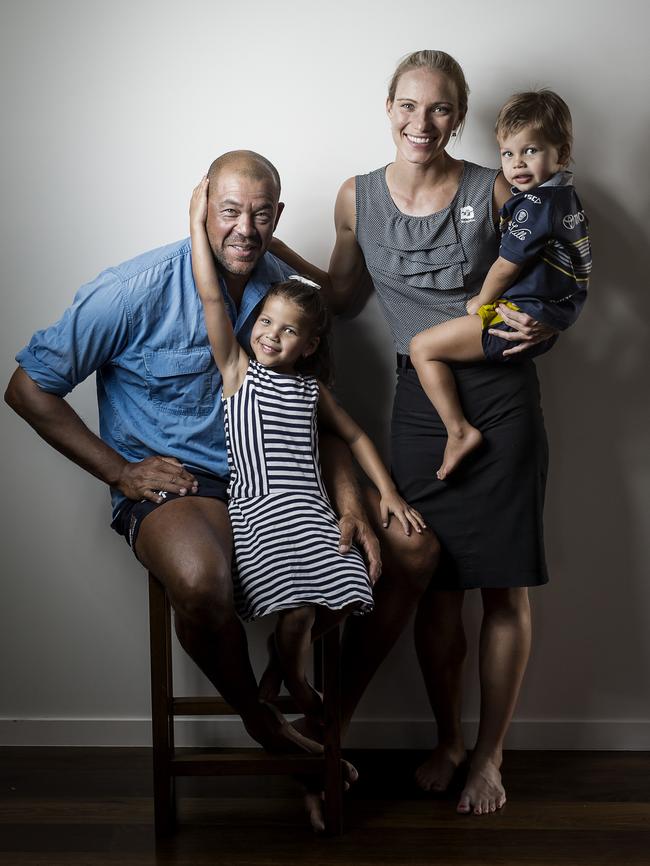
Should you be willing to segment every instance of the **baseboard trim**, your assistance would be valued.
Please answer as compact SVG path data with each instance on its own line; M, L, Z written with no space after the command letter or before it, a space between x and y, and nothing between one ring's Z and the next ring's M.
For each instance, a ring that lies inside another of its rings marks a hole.
M516 749L619 750L650 750L650 720L514 720L511 726L505 748ZM103 746L122 747L151 745L149 718L100 719L68 718L30 718L18 719L0 718L0 746ZM431 747L434 737L434 726L430 720L370 719L353 720L345 745L351 748L425 749ZM206 746L245 747L254 745L237 718L214 718L197 717L176 720L176 744L180 746ZM468 744L476 737L477 722L469 720L463 725Z

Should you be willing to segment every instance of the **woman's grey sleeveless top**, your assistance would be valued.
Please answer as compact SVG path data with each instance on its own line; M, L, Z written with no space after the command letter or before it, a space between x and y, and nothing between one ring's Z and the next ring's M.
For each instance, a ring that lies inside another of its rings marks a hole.
M499 239L494 223L492 209L493 187L498 172L466 161L456 195L448 207L426 217L403 215L392 200L385 180L385 167L356 178L356 238L362 250L382 308L392 333L398 353L407 354L411 337L428 327L465 314L465 302L480 291L485 275L498 255Z

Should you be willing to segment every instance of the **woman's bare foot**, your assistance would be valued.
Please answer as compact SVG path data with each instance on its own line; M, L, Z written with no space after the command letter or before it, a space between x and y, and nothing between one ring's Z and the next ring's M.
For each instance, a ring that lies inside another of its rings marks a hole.
M483 437L479 430L468 423L449 433L443 457L442 464L436 475L439 480L444 480L468 454L477 449L483 441Z
M466 752L464 748L452 748L440 745L430 755L417 769L415 775L416 782L422 790L440 793L447 790L457 769L466 760Z
M275 642L275 636L273 632L267 638L268 661L259 683L258 694L260 700L273 703L279 696L283 680L283 674L281 664L277 652Z
M498 766L493 761L486 760L482 761L472 761L467 781L464 789L461 794L457 808L458 813L468 814L472 812L476 815L492 813L501 808L506 803L506 793L502 783L501 773Z

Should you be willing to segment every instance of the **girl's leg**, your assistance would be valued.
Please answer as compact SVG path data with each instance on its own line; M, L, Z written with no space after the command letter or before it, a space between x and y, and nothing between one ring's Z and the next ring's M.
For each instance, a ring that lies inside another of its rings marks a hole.
M458 811L485 814L501 808L507 799L501 779L500 769L502 758L503 742L513 714L529 655L531 638L531 623L528 590L524 587L507 589L482 589L484 613L480 639L480 651L481 712L478 737L472 756L469 774L458 804Z
M463 591L439 591L429 588L419 604L415 621L415 643L419 661L431 705L437 724L437 745L429 757L416 771L416 781L421 788L428 791L442 792L447 788L457 768L467 758L461 727L462 680L467 647L462 618L462 610L464 595Z
M287 689L296 702L298 709L309 718L322 721L322 701L319 695L307 681L307 666L312 639L312 629L315 619L315 610L313 606L302 606L302 607L280 612L275 633L275 642Z
M274 632L267 637L268 662L260 680L259 693L260 699L272 703L279 695L283 680L283 669L278 655ZM315 620L311 630L311 638L312 642L318 639L336 625L344 621L354 608L354 605L349 605L340 610L333 610L320 606L315 609Z
M445 362L454 361L467 362L485 360L481 339L482 324L479 315L470 315L448 321L416 335L410 343L410 356L424 390L439 414L449 435L441 466L436 474L441 481L454 470L461 460L482 443L482 434L466 420L461 407L453 374Z

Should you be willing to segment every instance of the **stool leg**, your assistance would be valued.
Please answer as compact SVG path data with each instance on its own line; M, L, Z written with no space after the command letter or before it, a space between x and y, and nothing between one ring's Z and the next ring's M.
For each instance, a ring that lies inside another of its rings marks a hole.
M323 691L323 638L322 636L314 641L312 650L313 656L313 685L316 690L322 693Z
M340 649L339 626L337 625L323 636L324 706L325 790L325 818L326 834L333 836L342 834L343 796L343 784L341 763L340 672Z
M171 761L174 749L173 739L171 633L171 608L164 588L154 575L149 574L150 643L153 764L154 807L155 831L158 837L172 832L175 821L174 779L171 772Z

